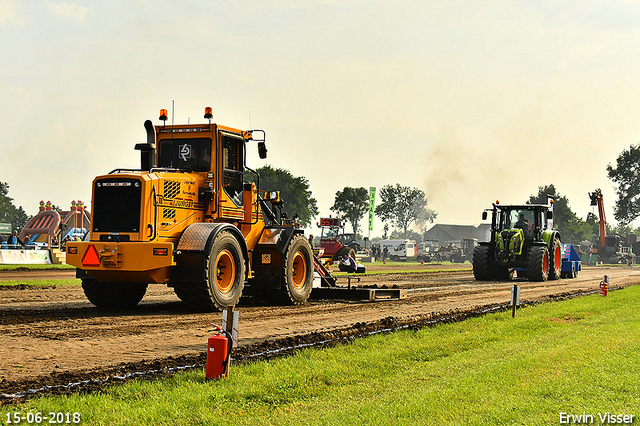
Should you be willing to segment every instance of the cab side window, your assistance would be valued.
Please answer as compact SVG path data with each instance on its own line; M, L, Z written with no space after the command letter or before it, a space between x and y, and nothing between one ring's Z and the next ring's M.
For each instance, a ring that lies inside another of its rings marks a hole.
M243 181L244 141L242 138L224 134L222 134L221 139L222 147L223 187L228 196L233 200L236 205L241 206L243 203Z

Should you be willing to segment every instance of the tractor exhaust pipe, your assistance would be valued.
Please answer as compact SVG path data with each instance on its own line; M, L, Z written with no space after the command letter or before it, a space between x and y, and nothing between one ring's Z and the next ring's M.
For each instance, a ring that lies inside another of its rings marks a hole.
M151 120L145 120L144 126L146 130L147 136L147 142L138 144L135 145L135 149L140 151L141 155L141 171L150 171L151 169L156 167L156 156L155 133L153 125Z

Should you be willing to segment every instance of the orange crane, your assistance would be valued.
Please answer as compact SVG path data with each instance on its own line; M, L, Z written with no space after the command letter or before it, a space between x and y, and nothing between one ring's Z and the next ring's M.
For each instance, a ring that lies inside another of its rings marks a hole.
M631 261L635 262L635 255L628 253L623 249L620 236L616 234L607 236L606 227L606 221L604 209L602 191L598 188L592 193L588 193L591 200L591 206L597 206L599 213L600 238L599 247L594 248L594 253L597 253L599 261L610 264L622 263Z
M599 245L604 251L606 236L606 221L603 200L602 192L600 188L589 194L589 195L591 201L590 205L598 207L599 216L600 236L600 241Z

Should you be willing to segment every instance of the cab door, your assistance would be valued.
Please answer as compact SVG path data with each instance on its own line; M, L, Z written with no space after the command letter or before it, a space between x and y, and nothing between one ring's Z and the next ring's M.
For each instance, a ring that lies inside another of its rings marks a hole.
M220 165L221 169L220 173L222 177L222 189L224 196L220 198L221 209L220 213L222 218L237 220L242 220L244 216L243 201L244 203L244 181L243 177L244 167L244 155L245 143L242 136L220 131L219 136L221 159Z

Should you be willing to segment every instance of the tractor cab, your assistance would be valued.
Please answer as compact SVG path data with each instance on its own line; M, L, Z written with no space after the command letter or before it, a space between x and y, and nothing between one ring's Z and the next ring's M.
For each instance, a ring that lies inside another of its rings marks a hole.
M538 234L541 229L546 229L546 216L542 214L542 210L535 208L523 208L516 206L507 206L509 207L500 211L500 217L498 227L499 231L502 231L512 229L521 229L523 234L524 239L533 239L537 232Z
M545 212L551 213L547 206L535 205L531 204L529 205L496 205L495 216L496 216L495 237L495 241L499 249L500 257L505 256L508 258L526 253L527 249L531 242L540 240L541 231L547 229L548 225L548 219L550 219Z

